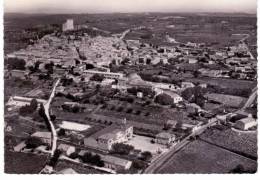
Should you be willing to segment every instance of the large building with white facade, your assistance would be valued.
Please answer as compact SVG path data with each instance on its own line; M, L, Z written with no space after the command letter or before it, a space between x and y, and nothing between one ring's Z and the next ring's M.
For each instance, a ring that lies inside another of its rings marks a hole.
M67 19L67 20L62 26L62 31L74 30L72 29L74 29L74 24L73 19Z

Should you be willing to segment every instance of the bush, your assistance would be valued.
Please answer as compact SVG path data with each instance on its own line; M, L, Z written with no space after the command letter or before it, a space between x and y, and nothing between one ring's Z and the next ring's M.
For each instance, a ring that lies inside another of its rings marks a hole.
M134 160L132 164L132 167L139 170L143 169L147 166L146 165L143 161L138 160Z
M27 139L25 143L27 148L33 149L39 146L44 144L41 140L40 138L35 137L31 137Z
M104 77L103 75L95 74L89 79L92 81L96 81L100 82L103 81Z
M171 98L172 97L166 94L159 94L157 97L156 95L155 102L162 105L171 105L173 103L173 99Z
M65 129L61 128L58 132L58 136L64 136L66 133Z
M151 152L147 151L145 151L141 153L141 155L140 159L144 161L148 161L151 160L152 156Z
M58 149L55 150L57 151L55 151L53 156L50 160L48 164L49 165L52 167L56 166L57 163L59 158L62 153L62 151Z
M78 158L79 157L78 153L74 152L70 154L69 157L69 158L74 159Z
M128 155L130 152L130 151L134 150L134 147L133 146L121 143L115 143L117 144L113 144L112 148L112 152L118 154L124 155Z
M78 106L73 106L72 109L73 114L74 113L78 113L80 111L80 107Z
M123 111L124 108L120 106L117 110L119 112Z
M126 113L132 113L133 109L129 108L130 109L127 109Z
M85 163L87 163L101 167L105 166L104 165L104 162L102 161L100 156L96 154L97 155L93 155L89 152L88 152L84 154L82 158L82 161Z

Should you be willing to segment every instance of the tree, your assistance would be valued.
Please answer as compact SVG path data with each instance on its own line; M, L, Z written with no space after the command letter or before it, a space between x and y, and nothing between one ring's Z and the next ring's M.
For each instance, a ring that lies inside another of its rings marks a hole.
M57 151L55 151L53 156L50 160L48 164L49 165L52 167L56 166L57 163L59 158L62 153L62 151L58 149L55 150Z
M88 69L86 70L95 68L94 65L90 64L86 64L86 69Z
M38 112L40 116L44 119L46 125L49 131L51 131L51 127L47 117L45 113L44 107L42 103L41 104Z
M38 103L36 99L32 99L30 103L30 107L34 110L36 110L38 106Z
M26 141L25 143L27 148L32 149L33 149L43 144L42 140L36 137L29 137Z
M139 170L144 169L146 166L147 165L143 162L139 160L134 160L132 164L132 167Z
M46 66L44 66L46 70L47 70L49 74L53 74L53 68L54 64L55 63L51 62L47 64L44 65Z
M113 144L112 148L112 152L118 154L124 155L128 155L130 152L131 151L135 148L134 147L130 145L121 143L115 143L117 144Z
M58 136L64 136L66 133L65 129L61 128L58 132Z
M82 161L85 163L90 163L91 162L92 154L90 152L86 152L82 157Z
M72 107L72 112L74 113L78 113L80 111L80 107L76 105Z
M149 161L152 157L152 153L148 151L145 151L141 153L141 155L140 159L144 161Z
M168 95L163 93L164 94L160 94L156 96L155 101L157 103L163 105L171 105L173 102L173 98L172 100L171 96Z
M82 160L85 164L86 163L92 164L97 166L102 167L104 166L104 163L101 159L100 155L97 154L93 155L89 152L87 152L82 156Z
M103 81L104 77L103 75L95 74L89 79L92 81L96 81L100 82Z
M78 158L79 156L77 152L74 152L70 154L69 157L69 158L74 159Z

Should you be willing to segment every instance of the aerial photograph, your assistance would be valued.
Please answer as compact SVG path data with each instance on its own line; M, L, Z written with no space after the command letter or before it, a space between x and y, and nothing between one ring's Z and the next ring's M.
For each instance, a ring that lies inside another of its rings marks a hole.
M184 174L256 174L258 169L257 121L257 0L94 0L5 0L3 8L3 75L4 95L3 99L4 173L9 174Z

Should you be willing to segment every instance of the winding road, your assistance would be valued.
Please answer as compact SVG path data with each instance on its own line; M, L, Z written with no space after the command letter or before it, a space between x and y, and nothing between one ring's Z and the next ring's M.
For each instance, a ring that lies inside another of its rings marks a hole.
M53 122L51 120L49 111L51 102L55 95L55 92L56 88L60 81L60 79L58 79L55 84L53 88L50 96L48 100L44 105L44 108L45 114L47 118L51 128L52 139L52 143L51 156L53 156L55 151L57 147L57 133L54 126Z

